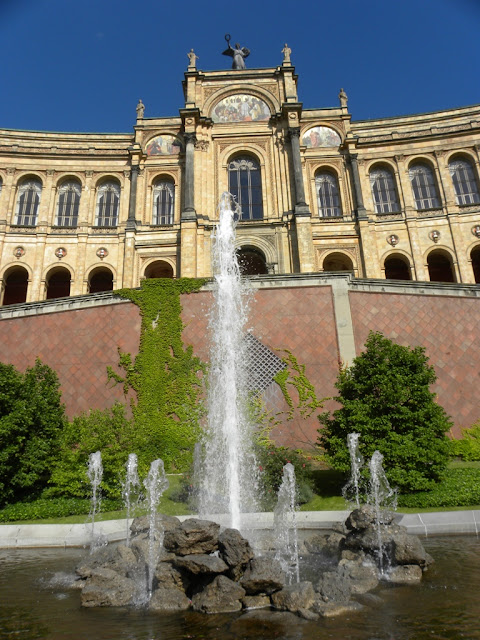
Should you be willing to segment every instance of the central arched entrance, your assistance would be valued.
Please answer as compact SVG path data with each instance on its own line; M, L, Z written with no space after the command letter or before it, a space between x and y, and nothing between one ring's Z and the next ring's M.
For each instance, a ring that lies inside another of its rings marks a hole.
M167 262L162 260L158 260L149 264L145 270L144 275L145 279L160 278L173 278L174 274L173 267Z
M242 247L237 250L237 256L241 274L244 276L261 275L268 274L268 269L266 263L265 255L259 249L251 247Z

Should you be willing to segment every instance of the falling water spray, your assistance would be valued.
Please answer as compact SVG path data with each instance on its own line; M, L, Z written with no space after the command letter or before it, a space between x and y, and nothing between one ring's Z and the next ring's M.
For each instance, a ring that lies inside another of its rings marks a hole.
M374 452L369 464L370 474L370 483L369 502L373 504L375 511L375 524L377 535L378 557L380 575L385 576L384 549L382 534L382 528L383 524L382 513L383 509L396 510L397 495L396 490L391 488L388 481L383 468L383 456L378 450Z
M87 474L90 481L92 490L91 509L90 513L91 523L91 534L90 551L92 551L98 546L98 542L95 538L94 525L95 527L95 517L99 510L100 506L100 486L103 474L103 469L101 456L101 452L98 451L89 455Z
M146 497L149 515L149 541L148 552L147 575L147 599L151 599L154 573L160 553L163 547L164 528L158 521L157 517L157 510L159 501L164 492L169 487L169 482L165 474L163 460L157 459L151 463L150 469L148 474L144 481L144 485L146 490Z
M246 370L247 356L245 343L243 339L246 329L249 294L246 283L242 281L235 249L235 218L238 211L232 210L232 197L227 193L223 193L219 209L219 222L216 228L212 255L214 274L214 302L210 316L210 327L211 341L208 404L208 424L206 433L199 496L199 511L203 515L221 512L228 514L230 527L241 529L241 513L257 510L256 491L257 468L252 443L252 429L247 412L247 397Z
M273 525L274 541L276 549L275 558L280 564L283 571L284 571L289 585L300 581L299 570L298 538L296 514L297 509L296 496L296 480L294 467L291 463L287 463L283 468L283 473L282 482L278 492L277 504L274 510L274 521Z
M360 508L360 472L364 463L364 459L359 450L359 440L360 434L356 433L350 433L347 437L347 443L350 455L351 465L351 476L349 480L342 490L343 497L349 502L353 500L355 501L356 508Z
M132 499L138 492L140 485L140 481L138 475L138 466L137 455L134 453L130 453L126 465L126 476L122 491L126 512L127 519L126 520L126 545L129 546L130 536L130 522Z

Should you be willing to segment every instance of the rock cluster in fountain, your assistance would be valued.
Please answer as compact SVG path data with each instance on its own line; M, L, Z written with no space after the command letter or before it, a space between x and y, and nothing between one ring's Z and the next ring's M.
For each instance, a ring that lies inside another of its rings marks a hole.
M152 594L146 594L149 548L147 517L133 520L130 546L121 545L101 549L88 556L77 568L78 586L82 587L81 601L84 607L146 605L152 610L167 611L192 610L208 613L232 612L266 607L295 613L307 619L333 615L360 608L375 596L366 593L376 587L381 577L395 583L417 582L432 561L417 537L408 535L405 528L393 523L393 514L382 524L382 547L389 564L388 575L379 577L376 560L378 553L378 538L374 511L368 506L353 511L342 528L311 537L305 544L307 554L327 556L335 561L312 580L288 585L278 562L269 556L255 557L249 542L235 529L221 529L216 523L192 518L181 523L176 517L158 516L158 524L164 528L164 549L158 549L158 560L155 567Z

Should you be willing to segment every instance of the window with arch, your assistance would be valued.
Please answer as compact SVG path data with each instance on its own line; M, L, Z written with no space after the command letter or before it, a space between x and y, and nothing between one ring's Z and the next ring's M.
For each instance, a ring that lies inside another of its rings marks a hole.
M62 227L76 227L78 223L78 219L81 191L81 184L75 180L72 180L65 182L59 187L56 219L55 224Z
M398 254L394 254L387 257L384 263L385 275L385 279L404 280L411 280L411 276L410 265L408 261L404 256Z
M16 212L15 213L15 224L22 226L36 226L38 211L42 189L42 184L40 180L31 178L21 183L18 189Z
M113 227L117 226L119 208L120 194L120 187L118 183L114 181L103 182L98 188L96 211L95 226L106 227Z
M153 201L152 224L155 225L173 225L174 221L175 188L173 180L162 179L154 183L153 194Z
M427 164L421 163L417 163L410 166L409 171L409 177L411 182L415 204L417 210L440 208L440 205L435 180L432 169Z
M24 267L14 266L4 277L4 288L2 304L7 305L20 303L24 303L27 299L28 281L28 273Z
M469 205L479 203L480 199L478 187L473 168L470 162L462 158L457 158L449 161L449 170L453 182L457 205Z
M400 212L400 208L394 176L388 168L382 167L375 167L370 172L370 182L375 210L377 214Z
M243 155L232 159L228 164L228 175L229 191L235 198L241 209L241 220L258 220L263 219L263 204L260 163L253 156Z
M315 175L315 183L317 195L318 209L320 217L341 217L342 213L340 203L339 190L337 177L331 172L322 170L317 172Z

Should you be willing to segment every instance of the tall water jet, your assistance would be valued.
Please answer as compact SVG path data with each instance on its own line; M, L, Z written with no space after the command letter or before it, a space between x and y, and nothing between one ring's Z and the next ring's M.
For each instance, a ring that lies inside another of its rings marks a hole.
M360 434L356 433L350 433L347 437L347 445L349 450L351 463L351 476L349 480L342 490L343 497L349 502L354 500L356 507L360 508L360 471L364 463L364 459L359 450L359 440Z
M214 274L214 302L210 316L211 343L208 400L208 423L204 446L203 467L199 496L199 511L203 515L221 512L228 514L230 527L241 529L241 513L257 510L256 490L257 484L257 469L252 442L252 426L248 418L246 372L247 356L245 343L243 339L247 324L248 291L241 277L235 247L235 220L239 212L232 209L232 196L224 192L219 207L219 222L215 231L212 257Z
M373 454L369 464L370 474L370 490L368 500L374 506L375 512L378 553L378 559L380 575L385 576L384 555L384 547L382 537L382 528L383 524L382 511L384 509L396 510L397 495L396 490L391 488L383 468L383 455L377 450Z
M103 469L101 456L101 452L97 450L97 452L90 454L88 463L87 474L92 488L91 509L90 513L91 523L91 534L90 551L93 551L98 544L95 538L94 528L95 526L95 518L100 506L100 486L103 475Z
M140 481L138 475L138 466L137 455L134 453L130 453L126 465L126 477L122 489L122 493L126 510L126 546L129 546L130 538L130 522L132 498L138 492L140 485Z
M159 501L162 495L169 485L169 481L166 477L165 473L163 460L157 459L152 462L147 476L144 481L144 485L146 490L146 498L149 515L149 541L148 552L147 575L147 592L146 596L149 601L152 592L154 572L163 543L164 532L163 527L158 521L157 517L157 510Z
M296 514L297 509L296 492L296 480L294 467L291 463L287 463L283 468L283 473L282 482L278 492L277 504L274 510L274 519L273 524L274 540L276 548L275 559L278 560L286 576L289 585L300 581L299 569L298 538Z

